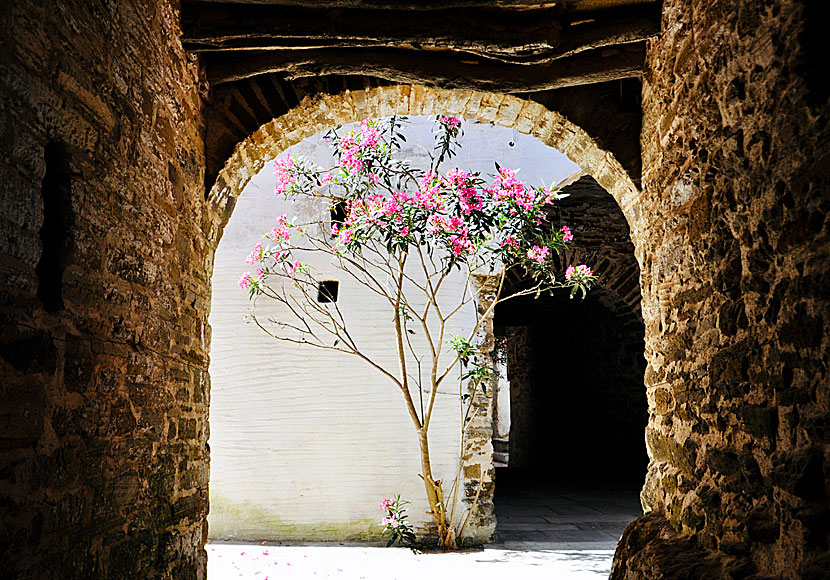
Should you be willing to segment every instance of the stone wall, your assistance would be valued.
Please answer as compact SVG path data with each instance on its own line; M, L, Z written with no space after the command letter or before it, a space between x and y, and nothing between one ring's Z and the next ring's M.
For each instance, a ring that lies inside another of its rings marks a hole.
M634 234L646 257L642 264L643 315L646 326L647 386L650 416L646 435L651 462L642 500L651 514L629 526L617 555L612 578L746 577L791 579L825 578L830 564L828 493L830 395L828 391L830 266L828 235L830 145L826 38L819 30L819 2L665 1L662 36L649 48L643 93L643 207L650 217L647 226ZM706 561L685 558L697 550L710 555Z
M0 132L2 136L0 272L0 535L4 578L58 579L79 578L204 578L204 542L208 459L206 442L208 393L207 358L208 246L203 231L211 216L205 214L201 106L197 65L179 44L177 4L164 1L80 1L4 2L0 8Z

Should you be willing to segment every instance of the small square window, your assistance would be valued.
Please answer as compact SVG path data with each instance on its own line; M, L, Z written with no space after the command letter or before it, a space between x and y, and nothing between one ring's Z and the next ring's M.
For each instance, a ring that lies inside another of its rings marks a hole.
M331 280L327 281L321 281L318 286L317 302L322 303L332 303L337 301L339 289L339 282L335 280Z
M346 202L341 200L334 205L330 207L331 227L336 226L341 229L347 217L346 206Z

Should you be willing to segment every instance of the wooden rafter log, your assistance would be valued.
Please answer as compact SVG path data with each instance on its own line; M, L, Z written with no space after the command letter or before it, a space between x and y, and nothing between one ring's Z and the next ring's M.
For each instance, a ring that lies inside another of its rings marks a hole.
M575 55L585 51L641 42L655 37L660 33L661 15L658 7L649 6L644 9L627 11L629 12L602 15L590 20L571 25L565 25L561 33L561 40L557 48L528 55L516 54L490 55L492 58L516 64L540 64Z
M183 42L188 50L199 51L252 49L266 50L308 48L365 48L378 46L440 48L497 54L526 55L549 51L559 44L561 26L558 18L563 14L560 9L516 11L498 9L423 11L408 12L372 10L333 10L275 6L220 5L193 7L183 12Z
M606 49L598 49L539 65L515 65L450 51L423 51L392 49L313 49L301 51L232 52L206 55L208 80L214 84L229 82L267 73L279 73L288 79L327 75L356 75L373 76L396 82L423 84L452 88L512 92L534 92L640 76L645 58L645 42Z

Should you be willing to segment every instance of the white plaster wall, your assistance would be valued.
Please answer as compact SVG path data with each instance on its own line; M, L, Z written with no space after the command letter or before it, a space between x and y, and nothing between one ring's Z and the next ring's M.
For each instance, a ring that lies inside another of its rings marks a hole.
M251 247L273 226L275 216L293 211L272 194L275 181L270 163L248 185L239 200L216 253L211 314L212 338L210 371L212 379L210 430L211 461L209 526L211 537L253 540L334 540L378 538L380 532L378 502L397 493L411 501L410 518L415 523L428 523L415 433L400 392L388 379L356 357L273 340L245 318L252 308L246 293L237 287L238 274L250 268L244 261ZM531 184L556 184L579 169L567 158L528 136L504 128L469 122L460 155L444 166L493 173L495 159L504 167L522 167L520 177ZM376 297L333 267L328 258L315 258L313 265L340 281L340 304L359 343L393 370L396 358L391 310ZM457 381L449 381L440 393L430 433L435 477L452 482L457 468L460 426ZM415 117L407 128L407 157L426 159L425 151L432 149L431 119ZM319 134L288 150L295 155L305 155L323 167L333 163ZM458 316L456 328L449 329L448 338L473 326L473 312L469 309ZM260 299L256 310L260 319L286 316L274 305ZM459 273L448 286L448 293L461 293L465 280Z

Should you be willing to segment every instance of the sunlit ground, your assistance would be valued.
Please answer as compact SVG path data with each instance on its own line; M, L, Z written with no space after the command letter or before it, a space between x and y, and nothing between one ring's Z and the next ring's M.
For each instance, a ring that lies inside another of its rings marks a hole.
M494 548L456 553L428 553L416 554L407 549L341 545L285 546L219 543L208 544L208 580L220 580L244 578L258 580L310 579L365 580L439 580L458 578L472 578L476 580L572 580L608 578L613 555L613 549L581 550L527 550Z

